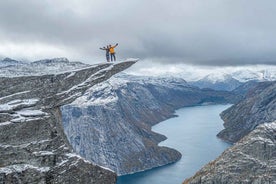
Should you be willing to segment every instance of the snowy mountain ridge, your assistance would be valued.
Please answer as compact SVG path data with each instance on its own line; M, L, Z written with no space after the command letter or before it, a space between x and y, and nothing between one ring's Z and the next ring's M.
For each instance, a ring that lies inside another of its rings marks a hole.
M0 61L0 67L10 66L15 65L21 65L26 64L26 62L20 61L18 61L7 57L1 60Z
M38 76L50 74L56 74L61 73L66 71L70 71L78 69L81 69L90 66L90 65L79 62L71 62L66 58L60 58L46 59L32 62L28 62L18 61L8 58L6 58L1 61L0 62L0 77L9 77L30 76Z
M233 78L234 78L240 81L241 82L246 82L254 80L257 81L272 81L276 80L276 69L274 68L270 68L272 69L264 69L257 71L253 71L248 69L246 70L242 70L234 72L231 74Z
M123 73L121 73L114 76L107 81L104 82L96 85L92 88L87 91L84 95L76 100L71 104L75 105L74 104L79 106L98 105L105 105L114 102L116 102L118 99L116 92L119 88L126 87L127 87L128 83L137 83L143 85L147 84L154 85L165 86L174 88L181 87L189 86L185 80L181 78L171 77L167 78L153 77L145 76L147 77L130 75ZM90 95L93 93L95 95Z
M222 90L231 91L242 85L243 83L252 82L276 81L276 70L275 66L270 68L263 68L255 69L245 68L237 70L224 70L223 72L222 68L220 71L214 69L214 71L206 75L199 79L192 81L187 82L192 85L196 86L202 89L204 88L208 88L216 90Z
M215 71L203 76L193 80L190 81L194 82L200 80L205 80L213 83L225 81L230 79L231 78L238 80L240 82L256 81L260 82L265 81L272 81L276 80L276 67L272 67L270 68L266 68L254 69L248 68L236 70ZM187 75L182 75L185 76Z
M230 80L233 78L230 74L222 73L214 73L210 74L204 77L202 80L208 81L212 83L221 82L225 81Z

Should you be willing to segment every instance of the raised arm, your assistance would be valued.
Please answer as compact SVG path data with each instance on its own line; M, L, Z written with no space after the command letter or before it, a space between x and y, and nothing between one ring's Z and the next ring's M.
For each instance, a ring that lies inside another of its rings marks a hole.
M112 47L114 48L118 46L118 43L117 43L113 46Z

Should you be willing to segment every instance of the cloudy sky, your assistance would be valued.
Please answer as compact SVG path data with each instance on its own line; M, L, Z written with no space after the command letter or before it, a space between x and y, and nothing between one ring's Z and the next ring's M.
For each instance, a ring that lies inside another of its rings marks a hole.
M132 57L153 63L164 64L183 64L220 66L225 65L270 64L276 65L276 0L270 0L176 0L111 0L23 0L0 0L0 56L31 60L58 57L66 57L72 60L79 60L91 64L100 62L105 60L105 53L98 48L107 44L120 43L116 51L118 59Z

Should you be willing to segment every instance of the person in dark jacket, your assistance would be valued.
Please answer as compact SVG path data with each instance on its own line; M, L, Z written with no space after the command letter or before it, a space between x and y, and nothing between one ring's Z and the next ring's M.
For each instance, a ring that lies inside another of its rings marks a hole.
M110 54L109 56L110 49L108 45L105 47L99 49L107 51L106 52L106 58L107 62L110 62Z

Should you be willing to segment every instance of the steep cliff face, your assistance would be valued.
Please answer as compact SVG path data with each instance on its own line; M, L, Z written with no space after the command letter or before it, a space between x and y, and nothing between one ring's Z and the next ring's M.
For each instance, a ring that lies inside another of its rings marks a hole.
M0 164L0 183L93 183L115 183L116 179L116 174L111 171L95 165L74 153L63 131L62 120L61 113L59 107L73 101L84 93L88 89L97 84L106 80L115 74L131 66L136 61L129 61L113 65L111 64L103 64L92 66L78 70L57 74L38 76L10 77L0 77L0 84Z
M232 147L225 151L220 157L206 165L191 178L185 180L183 184L210 184L208 183L217 184L228 184L239 183L250 184L254 183L259 184L265 184L263 183L271 184L275 183L276 179L276 137L275 139L276 131L276 121L260 125L253 131L249 134L243 138Z
M118 173L119 175L136 172L171 163L177 161L181 157L180 153L172 149L158 146L159 142L165 140L165 136L156 133L151 131L151 126L172 116L175 109L185 106L197 105L210 102L219 103L226 103L235 99L235 96L228 92L218 92L211 90L201 90L197 88L189 86L184 80L173 78L155 78L137 77L125 75L116 75L106 82L93 87L83 96L79 98L73 103L62 108L64 127L69 140L73 146L74 150L82 156L100 165L110 168Z
M276 81L272 82L265 82L258 84L256 88L255 88L248 94L246 99L228 109L221 113L221 116L225 123L224 124L225 129L221 131L217 136L221 138L230 142L235 142L237 141L250 132L258 125L266 122L270 122L276 120Z

